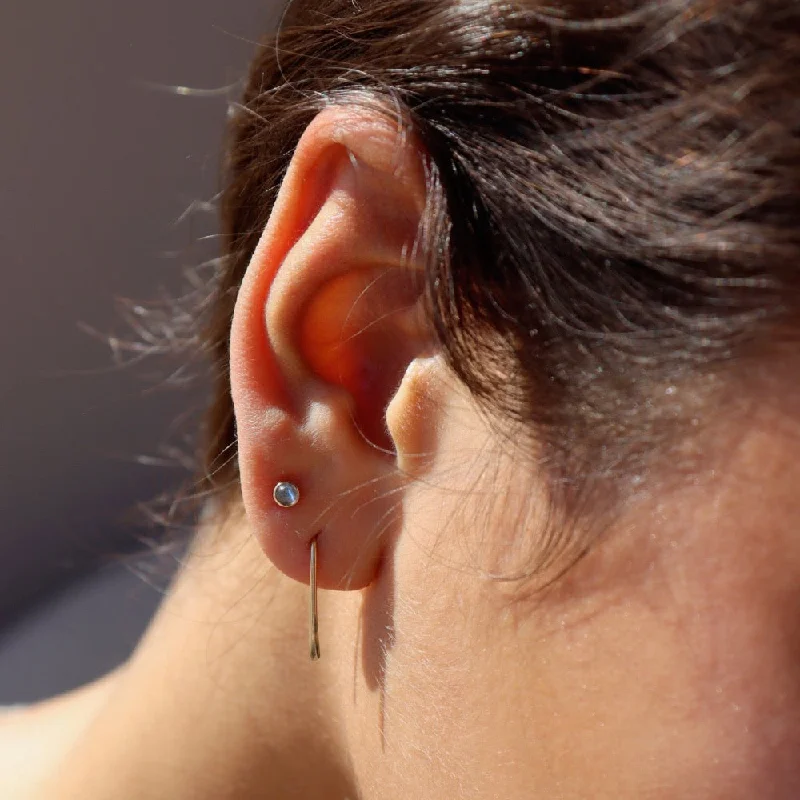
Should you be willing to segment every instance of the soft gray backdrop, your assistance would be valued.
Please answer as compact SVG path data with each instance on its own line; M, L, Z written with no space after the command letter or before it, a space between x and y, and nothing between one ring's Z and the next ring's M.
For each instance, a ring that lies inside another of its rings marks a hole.
M128 333L113 304L116 296L148 301L163 287L177 288L182 266L210 253L191 244L197 237L214 232L214 218L193 215L179 222L192 201L211 199L218 187L219 144L228 96L185 97L157 87L171 84L211 90L237 81L254 49L253 39L275 22L275 0L141 0L135 4L102 0L4 0L0 5L0 251L2 262L0 304L0 701L22 700L79 682L101 662L103 667L122 657L157 600L118 566L91 583L74 588L79 577L136 545L135 505L182 481L181 469L143 465L136 459L152 456L175 439L174 420L203 401L202 387L179 391L153 390L152 363L121 371L112 367L108 346L83 332L81 325L112 334ZM56 596L72 584L72 595Z

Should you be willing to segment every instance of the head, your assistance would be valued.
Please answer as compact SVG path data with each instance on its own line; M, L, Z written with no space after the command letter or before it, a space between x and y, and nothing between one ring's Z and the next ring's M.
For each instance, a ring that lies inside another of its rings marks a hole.
M330 700L349 768L365 797L788 798L800 791L800 570L799 497L800 372L796 344L800 279L800 9L790 0L538 3L296 0L287 7L278 34L259 48L231 123L224 199L225 255L215 288L208 338L219 376L209 429L208 471L232 511L241 507L267 558L292 580L308 581L308 541L318 539L320 587L337 591L322 652L344 680ZM303 500L290 511L274 506L271 487L282 478L298 483Z

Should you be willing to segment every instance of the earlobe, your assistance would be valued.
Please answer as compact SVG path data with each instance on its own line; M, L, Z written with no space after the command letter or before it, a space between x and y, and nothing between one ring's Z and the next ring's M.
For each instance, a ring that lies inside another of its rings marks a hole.
M361 588L374 580L387 539L398 531L404 482L403 457L386 424L387 408L394 403L401 380L415 361L431 355L432 343L422 311L422 264L413 257L425 201L425 183L421 152L386 119L347 109L327 109L309 127L298 146L262 240L251 261L237 301L231 335L231 384L237 423L242 493L250 524L269 558L290 577L308 582L309 542L316 537L318 550L318 582L321 588ZM273 488L282 480L297 485L302 499L293 507L281 507L273 501Z

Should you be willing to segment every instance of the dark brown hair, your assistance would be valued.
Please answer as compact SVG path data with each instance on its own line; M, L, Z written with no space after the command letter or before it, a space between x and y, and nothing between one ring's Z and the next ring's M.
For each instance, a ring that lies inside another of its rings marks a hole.
M258 47L242 100L231 117L223 202L224 252L214 286L207 340L217 373L206 463L210 485L236 484L235 426L228 381L228 338L236 294L296 144L314 115L330 103L368 106L411 126L428 154L430 203L420 242L429 256L427 287L433 327L456 375L491 410L531 432L556 486L575 502L589 487L617 487L676 437L699 407L685 398L702 396L705 378L720 375L745 354L767 346L796 313L800 275L800 5L792 0L658 0L654 2L497 2L483 0L295 0L287 7L278 32Z

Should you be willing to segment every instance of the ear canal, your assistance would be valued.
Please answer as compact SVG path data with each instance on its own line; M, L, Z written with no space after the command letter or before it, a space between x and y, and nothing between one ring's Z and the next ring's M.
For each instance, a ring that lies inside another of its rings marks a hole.
M386 411L408 365L419 353L421 315L421 290L417 272L393 267L378 267L349 273L332 282L318 293L305 315L300 345L306 364L323 380L342 387L352 399L353 421L368 442L387 452L395 450L386 423Z

